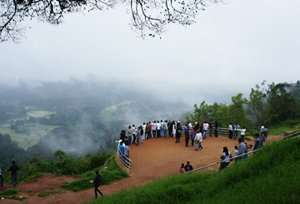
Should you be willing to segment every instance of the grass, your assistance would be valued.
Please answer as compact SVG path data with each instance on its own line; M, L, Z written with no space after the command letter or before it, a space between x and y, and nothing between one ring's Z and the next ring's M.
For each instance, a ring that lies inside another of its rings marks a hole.
M123 171L117 164L113 156L112 156L100 170L100 173L102 177L102 184L108 184L114 181L124 178L128 177L128 174ZM95 175L95 170L86 172L87 173L82 174L80 179L72 182L67 183L63 186L66 190L75 191L75 192L90 188L94 185L90 182L94 179Z
M241 161L226 169L220 172L193 173L175 176L151 183L141 188L135 188L115 194L111 196L105 197L93 202L93 204L118 204L158 204L162 203L167 204L194 204L203 203L207 204L230 203L296 203L300 203L300 138L295 138L288 140L274 143L265 147L264 149L248 159Z
M50 189L52 190L48 190L43 192L38 193L38 197L45 198L43 197L47 197L51 195L63 193L66 192L62 189Z
M18 196L18 191L15 189L6 189L8 190L0 191L0 200L1 198L0 203L2 199L3 200L8 199L14 200L18 200L21 201L25 199L27 199L23 196Z
M269 134L272 135L281 135L285 133L286 132L297 130L299 130L300 128L300 121L298 120L288 120L290 121L285 121L277 125L272 126L269 131Z
M16 189L6 189L8 190L0 191L0 197L3 197L16 196L18 192Z

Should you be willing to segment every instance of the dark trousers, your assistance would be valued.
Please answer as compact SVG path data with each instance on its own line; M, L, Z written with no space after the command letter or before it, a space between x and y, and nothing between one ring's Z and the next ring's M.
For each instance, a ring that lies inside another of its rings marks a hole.
M0 187L1 189L4 185L4 179L2 175L0 175Z
M233 131L231 130L229 130L229 138L232 139L233 137Z
M214 133L215 137L218 137L218 129L215 129Z
M220 170L224 169L225 168L230 164L226 162L221 161L223 162L220 163Z
M102 192L99 190L99 186L95 186L94 188L95 196L96 200L98 198L98 194L102 196L103 197L104 196Z
M189 137L186 136L185 139L185 146L188 147L189 143Z
M176 133L176 143L180 143L180 135L177 135Z
M12 180L11 180L13 187L16 187L17 185L17 174L12 174L11 177Z
M157 130L156 133L157 137L160 137L161 135L161 134L160 130Z
M168 131L168 136L171 136L172 138L172 128L169 128Z
M135 144L136 142L137 137L135 136L137 135L133 134L133 139L132 144Z

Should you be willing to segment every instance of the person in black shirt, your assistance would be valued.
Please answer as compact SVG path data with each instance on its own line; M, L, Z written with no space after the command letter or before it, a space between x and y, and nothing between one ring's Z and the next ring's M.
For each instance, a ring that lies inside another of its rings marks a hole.
M184 168L186 173L187 172L188 172L193 170L193 166L191 165L189 161L187 161L187 163Z
M214 126L214 133L215 137L218 137L218 123L219 122L215 121Z
M99 171L96 171L96 175L94 181L94 185L95 199L99 198L98 197L98 192L103 198L103 194L99 189L101 182L102 179L100 173L99 175Z
M122 142L125 142L126 138L126 131L124 130L122 130L120 134L120 140L122 140Z
M177 123L176 134L176 143L180 143L180 139L182 132L182 126L180 122Z
M9 169L7 170L11 172L11 176L12 182L13 187L16 187L17 183L17 173L19 169L19 167L17 166L15 161L13 160L11 165Z

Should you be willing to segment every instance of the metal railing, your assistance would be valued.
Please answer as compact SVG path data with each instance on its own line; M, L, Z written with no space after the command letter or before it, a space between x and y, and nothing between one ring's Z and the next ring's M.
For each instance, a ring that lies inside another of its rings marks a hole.
M189 173L198 171L210 168L210 167L217 166L221 164L221 161L217 160L219 161L215 161L208 164L204 166L202 166L198 168L193 169L192 171L186 172L184 173ZM246 153L244 153L240 155L234 156L229 159L232 161L237 160L246 156L250 156L249 155L259 151L263 148L261 148L256 150L250 151L249 151Z
M123 167L125 167L129 172L132 166L132 161L129 156L129 154L125 154L121 152L120 146L118 145L117 149L117 153L119 160Z

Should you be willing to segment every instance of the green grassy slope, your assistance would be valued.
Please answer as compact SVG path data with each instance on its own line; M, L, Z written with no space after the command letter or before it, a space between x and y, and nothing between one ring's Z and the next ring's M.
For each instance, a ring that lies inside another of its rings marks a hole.
M266 146L263 150L247 160L241 161L235 164L231 167L220 172L212 173L195 173L175 176L164 179L160 181L149 184L144 187L121 192L94 202L94 204L100 203L103 204L161 204L182 204L187 203L191 204L206 203L274 203L300 203L300 138L273 143L272 145Z

